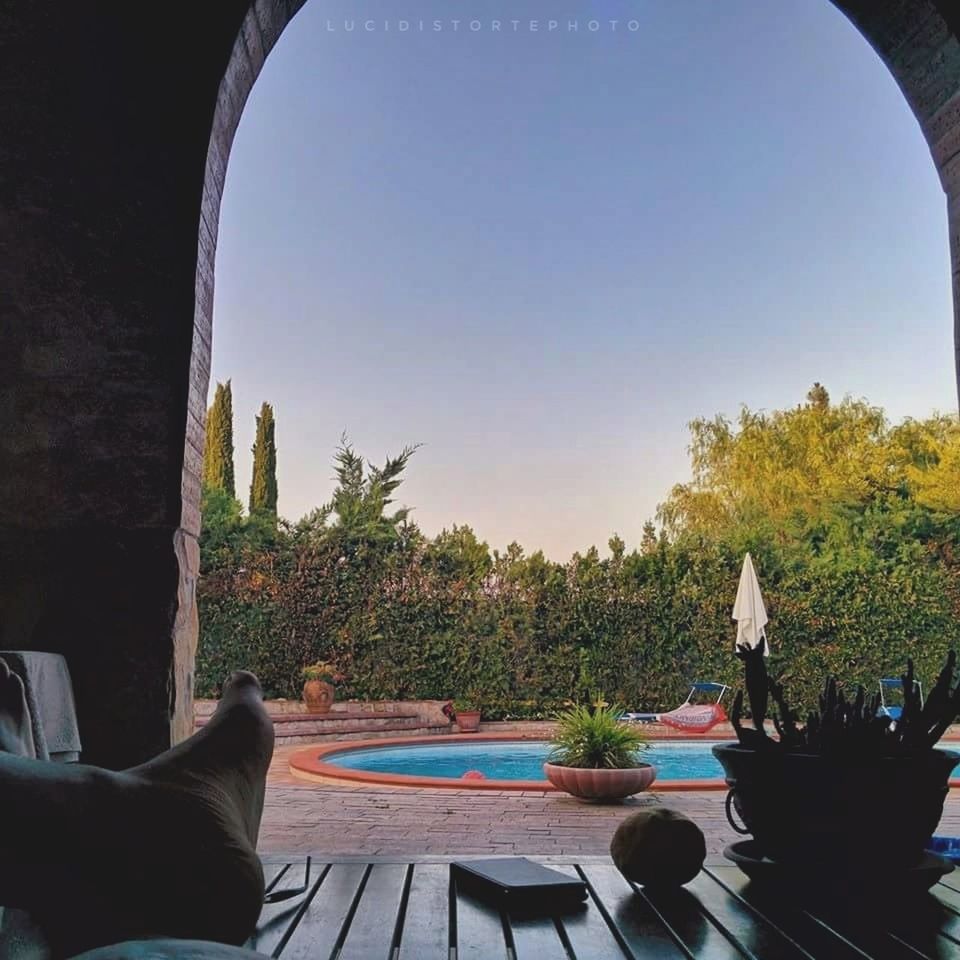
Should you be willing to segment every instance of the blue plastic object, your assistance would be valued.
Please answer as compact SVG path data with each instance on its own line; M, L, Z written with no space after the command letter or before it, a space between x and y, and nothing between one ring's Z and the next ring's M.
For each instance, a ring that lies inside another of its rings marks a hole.
M930 852L934 853L946 858L955 863L960 863L960 838L956 837L951 837L933 836L928 843L926 849Z

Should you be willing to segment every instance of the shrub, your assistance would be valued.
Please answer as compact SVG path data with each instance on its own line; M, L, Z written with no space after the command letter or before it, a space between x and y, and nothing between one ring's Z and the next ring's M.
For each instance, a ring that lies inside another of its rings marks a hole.
M598 705L594 707L578 706L568 709L557 716L557 729L550 741L551 745L548 762L567 767L618 769L636 766L641 752L647 745L641 730L617 720L623 710L618 706Z

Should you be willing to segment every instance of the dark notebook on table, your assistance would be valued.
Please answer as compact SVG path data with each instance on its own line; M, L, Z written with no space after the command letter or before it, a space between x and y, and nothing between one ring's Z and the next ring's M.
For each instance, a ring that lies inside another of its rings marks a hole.
M558 905L578 903L586 899L587 889L584 881L523 858L515 857L454 862L450 866L458 886L466 891L495 900L501 905L520 908L551 903Z

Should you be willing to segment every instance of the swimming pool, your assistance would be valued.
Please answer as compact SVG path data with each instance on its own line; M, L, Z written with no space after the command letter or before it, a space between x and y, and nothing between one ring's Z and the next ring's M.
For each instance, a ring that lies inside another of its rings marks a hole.
M345 779L384 784L492 789L548 789L542 768L550 747L545 741L500 737L449 736L415 741L407 740L389 743L335 744L303 750L291 757L290 768L293 773L315 779L326 778ZM657 767L657 789L708 784L717 788L724 787L722 768L710 750L718 741L686 741L665 740L650 742L641 759Z

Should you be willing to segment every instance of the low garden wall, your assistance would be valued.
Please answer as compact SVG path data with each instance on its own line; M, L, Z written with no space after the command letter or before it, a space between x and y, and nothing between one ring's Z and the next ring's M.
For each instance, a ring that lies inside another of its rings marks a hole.
M441 710L447 701L439 700L394 700L368 701L348 700L334 702L330 711L331 719L341 715L356 716L365 714L382 716L389 715L415 716L423 721L424 726L435 726L448 724L449 720ZM274 716L284 716L308 715L307 706L300 700L278 699L269 699L265 701L269 715ZM216 708L217 701L212 699L200 699L195 701L195 717L202 718L210 716Z

